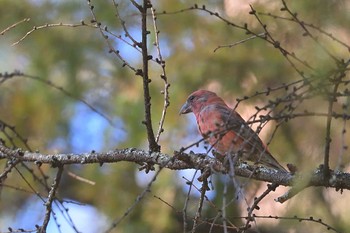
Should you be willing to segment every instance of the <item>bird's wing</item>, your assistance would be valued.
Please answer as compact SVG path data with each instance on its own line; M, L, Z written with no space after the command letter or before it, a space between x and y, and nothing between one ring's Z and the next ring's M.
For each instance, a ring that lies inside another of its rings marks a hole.
M243 139L245 146L244 144L245 151L250 152L246 150L248 149L249 150L261 152L267 151L267 149L264 145L259 137L256 132L254 132L251 128L241 116L235 111L225 106L217 106L218 111L221 113L222 121L224 125L224 129L230 131L230 130L234 131L238 138Z
M256 132L253 131L242 117L235 111L231 109L226 105L220 104L212 104L202 109L201 114L199 114L197 118L199 129L203 136L208 137L209 143L221 153L233 152L237 153L238 152L243 159L260 163L274 168L278 170L286 171L271 154L261 140Z

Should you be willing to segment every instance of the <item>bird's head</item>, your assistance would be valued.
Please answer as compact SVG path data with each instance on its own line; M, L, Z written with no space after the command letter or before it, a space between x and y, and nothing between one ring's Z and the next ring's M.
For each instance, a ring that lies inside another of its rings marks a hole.
M191 112L196 113L194 114L199 113L202 109L204 107L210 104L215 103L224 103L224 101L213 92L206 90L197 90L190 95L185 103L181 108L179 114L186 114Z

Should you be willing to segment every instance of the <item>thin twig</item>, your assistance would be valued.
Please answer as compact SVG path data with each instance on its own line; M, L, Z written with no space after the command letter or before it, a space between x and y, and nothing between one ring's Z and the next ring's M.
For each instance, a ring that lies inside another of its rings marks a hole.
M227 201L228 182L229 180L226 175L224 183L224 188L222 196L223 201L222 204L222 213L223 223L224 233L225 233L229 232L227 230L227 223L226 219L227 217L226 213Z
M123 63L122 67L126 66L130 69L136 73L140 72L135 68L123 58L120 54L119 50L116 50L112 44L111 41L108 40L108 35L105 34L106 30L104 30L106 29L101 27L101 24L97 19L96 15L94 11L94 6L92 5L90 0L87 0L91 14L93 18L93 20L91 21L95 22L96 27L99 29L101 35L104 39L109 49L109 53L112 53L117 56L118 59ZM117 38L119 38L118 36ZM108 30L107 31L108 33Z
M86 27L86 26L90 27L97 28L97 26L92 24L88 24L83 21L82 21L79 23L74 24L70 23L54 23L48 24L48 23L44 25L39 26L35 26L30 30L21 38L17 41L12 44L12 46L15 46L22 42L25 39L31 34L35 31L43 29L51 28L56 27Z
M73 99L83 103L85 105L89 108L94 112L99 115L108 122L111 126L115 126L111 118L106 115L101 111L100 111L93 106L85 100L74 95L63 88L51 82L52 81L45 80L35 76L23 74L22 76L26 78L34 79L35 80L43 83L63 93L67 96Z
M140 44L139 42L135 40L133 36L129 33L129 31L126 26L126 22L122 19L119 13L118 6L118 5L115 0L113 0L114 8L115 6L116 12L115 10L116 14L114 15L116 15L119 21L122 26L123 30L125 33L125 37L129 38L132 42L132 47L137 48Z
M348 147L346 137L347 129L346 131L347 119L343 118L343 123L341 131L341 148L339 154L337 163L336 170L342 170L343 166L343 158ZM345 116L349 116L349 120L350 119L350 115L348 114L350 110L350 97L349 95L346 99L346 101L343 106L343 115Z
M48 196L48 199L45 204L46 208L46 211L43 223L41 227L39 229L39 233L45 233L49 222L52 211L52 204L53 202L56 198L56 193L60 183L63 171L63 164L62 166L58 166L58 171L57 171L55 179L51 187L51 189Z
M8 77L17 77L15 76L22 77L32 79L38 81L47 85L61 92L65 95L73 99L83 103L85 105L89 108L94 112L99 115L104 119L111 125L114 126L114 124L111 118L110 118L106 115L100 111L83 99L76 96L64 89L64 88L59 86L48 80L45 80L39 77L22 73L17 71L14 71L15 75Z
M183 220L183 232L186 233L187 231L187 212L188 204L190 199L190 195L191 193L194 180L198 171L199 170L195 170L195 171L190 182L186 182L189 184L189 188L187 193L184 206L182 210Z
M0 35L3 35L10 30L15 27L24 22L26 22L30 21L30 18L24 18L24 19L13 24L2 31L1 30Z
M333 118L332 116L334 103L337 99L335 94L337 93L340 83L341 80L345 77L346 77L345 70L349 65L350 63L350 58L348 61L343 63L339 70L339 74L335 75L333 82L334 84L332 93L328 98L328 115L326 123L325 151L324 158L324 176L325 180L328 180L330 172L329 169L330 146L331 142L331 126Z
M148 184L146 188L144 189L140 195L138 195L136 199L130 207L124 212L123 216L114 221L111 226L105 233L106 233L110 232L120 224L134 209L143 199L149 192L150 194L152 184L153 184L158 176L162 170L162 168L160 168L155 174L152 179Z
M254 39L258 37L262 37L266 35L266 33L261 33L257 35L254 35L245 39L239 41L232 44L226 45L219 45L216 49L215 47L214 52L216 52L218 50L222 48L231 48L239 44L241 44L253 39Z
M77 180L81 181L90 185L94 185L97 183L93 181L92 181L77 175L78 174L73 173L69 171L66 173L73 178Z
M287 217L273 216L268 216L254 215L255 218L266 219L272 219L289 220L294 220L300 222L304 221L307 222L311 222L320 224L326 227L328 229L326 230L331 230L337 233L341 233L341 231L339 231L330 225L322 221L322 219L318 219L313 217L307 217L309 218L295 216L291 217ZM244 218L246 218L245 216Z
M253 211L256 209L259 209L258 205L262 199L263 200L271 191L275 191L275 190L278 186L278 184L267 184L268 188L258 197L254 199L254 201L252 205L248 210L248 217L246 218L247 220L245 226L241 228L239 232L245 232L246 230L250 228L250 222L255 221L255 219L253 215Z
M193 221L192 233L195 233L196 229L197 229L198 223L201 217L203 205L205 197L205 194L209 187L208 184L207 177L203 177L203 181L202 186L200 192L201 190L201 195L199 200L198 207L196 212L195 217ZM202 172L202 175L206 176L204 172L206 171Z
M326 47L321 44L315 36L308 30L303 21L300 21L296 13L292 13L288 6L287 5L285 1L286 0L282 0L283 6L282 10L283 9L286 10L290 15L300 26L305 32L304 36L309 36L322 50L326 53L337 63L339 63L339 59L338 59L333 55L331 53Z
M163 59L161 52L159 41L159 31L156 22L157 17L155 11L155 10L152 6L151 8L153 23L154 27L155 41L154 45L156 46L158 54L158 59L157 57L156 62L160 65L162 69L162 73L160 76L161 78L164 82L164 91L163 89L162 93L164 96L164 100L162 114L159 123L158 131L156 137L156 141L158 144L160 137L161 133L164 131L163 127L167 110L170 104L169 97L169 89L170 85L167 78L165 67L165 62Z
M313 29L326 36L340 44L345 47L350 51L350 46L344 42L337 38L333 36L333 34L328 32L317 26L316 25L305 22L302 24ZM275 19L276 19L286 20L292 22L297 23L293 17L291 18L275 15L271 13L258 12L259 15L267 16L272 17Z
M309 65L306 61L299 58L293 53L290 52L282 47L279 41L275 40L272 35L267 29L267 25L262 22L262 21L256 12L256 11L251 4L250 6L251 10L249 13L255 16L256 19L264 30L266 34L266 36L262 37L258 37L273 45L276 49L278 49L281 53L287 60L290 64L297 72L301 77L305 78L304 73L299 69L297 67L292 61L289 57L291 57L309 69L313 71L315 71L315 69ZM250 30L246 24L245 29L248 33L255 35L257 35L257 34Z

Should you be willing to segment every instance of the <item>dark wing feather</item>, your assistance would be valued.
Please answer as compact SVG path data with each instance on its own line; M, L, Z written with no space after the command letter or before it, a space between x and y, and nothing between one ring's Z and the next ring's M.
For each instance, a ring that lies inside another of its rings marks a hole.
M222 119L225 123L228 130L233 130L236 134L236 135L242 139L244 144L242 146L243 158L253 161L258 161L263 164L279 169L286 171L270 153L267 148L261 140L256 132L254 132L242 117L235 111L231 109L219 106L218 108L222 113Z

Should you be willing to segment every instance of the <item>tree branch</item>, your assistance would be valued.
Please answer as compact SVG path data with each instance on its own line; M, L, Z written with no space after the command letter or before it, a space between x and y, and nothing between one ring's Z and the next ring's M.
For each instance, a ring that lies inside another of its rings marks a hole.
M153 57L148 54L148 50L147 46L148 44L147 40L147 36L150 32L148 31L147 24L147 9L152 6L148 0L143 0L143 6L139 9L142 15L141 25L142 35L142 40L139 46L142 51L142 59L143 67L142 71L139 75L143 77L143 92L144 96L145 116L145 120L142 122L145 124L147 132L149 146L149 150L154 151L160 151L160 147L156 141L152 126L151 107L151 99L149 87L150 80L148 71L149 73L148 61Z
M23 162L31 162L39 164L50 164L55 167L60 165L79 164L92 164L115 163L124 161L127 162L133 162L139 164L154 164L167 169L175 170L194 169L205 170L209 169L215 173L228 174L229 168L215 158L210 157L206 154L184 153L174 152L173 156L158 152L150 152L143 150L134 148L118 149L102 153L97 153L93 152L78 154L44 154L18 150L19 149L9 149L0 143L0 159L17 159ZM236 176L245 177L251 179L273 183L285 186L292 186L295 184L307 184L303 187L318 186L331 187L337 190L350 189L350 173L330 170L330 177L328 181L324 179L322 168L318 168L311 174L306 174L298 173L294 175L276 170L263 167L257 167L244 163L240 163L235 165L234 171Z

